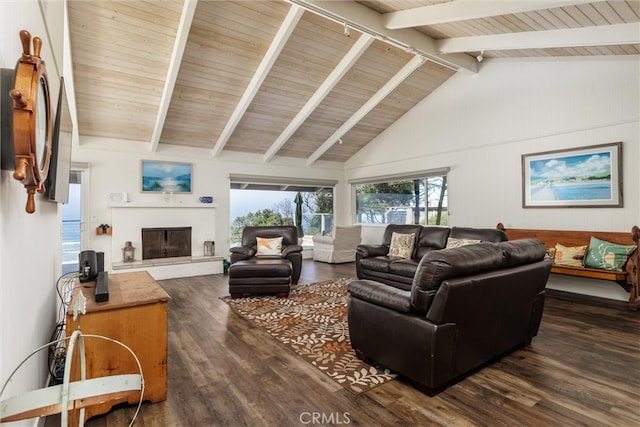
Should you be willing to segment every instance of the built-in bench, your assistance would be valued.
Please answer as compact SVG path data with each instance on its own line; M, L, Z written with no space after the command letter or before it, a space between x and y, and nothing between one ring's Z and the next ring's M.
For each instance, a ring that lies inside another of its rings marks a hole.
M592 236L608 242L624 245L639 245L640 239L640 230L637 226L633 226L630 232L610 232L588 231L554 230L527 229L505 228L501 222L495 227L505 232L510 240L529 238L536 238L544 242L548 248L553 248L558 243L566 247L588 245ZM630 293L628 305L630 310L637 310L640 306L640 297L638 291L638 284L640 280L640 256L637 248L630 256L622 271L609 270L554 264L551 271L552 273L613 281L617 283Z

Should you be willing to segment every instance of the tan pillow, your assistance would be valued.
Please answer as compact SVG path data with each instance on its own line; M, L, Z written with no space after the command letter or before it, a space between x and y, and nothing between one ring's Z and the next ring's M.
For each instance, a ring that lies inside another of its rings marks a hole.
M481 242L481 240L466 239L452 238L449 237L447 240L446 248L451 248L460 247L472 244L476 244Z
M545 259L550 259L555 260L555 258L556 248L554 247L552 248L547 248L546 250Z
M282 254L282 237L274 238L265 238L257 237L257 251L256 256L273 256Z
M411 258L413 250L415 238L415 233L408 234L404 234L393 232L392 235L389 249L388 256L404 258Z
M554 264L560 264L569 266L582 267L587 245L581 246L571 247L567 247L560 244L556 244L555 249L555 253Z

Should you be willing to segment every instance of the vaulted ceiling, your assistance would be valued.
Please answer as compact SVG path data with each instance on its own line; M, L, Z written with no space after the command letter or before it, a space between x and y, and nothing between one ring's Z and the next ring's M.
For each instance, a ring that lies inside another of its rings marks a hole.
M166 144L207 149L214 158L230 152L259 154L266 163L280 156L304 159L309 166L318 161L344 162L454 74L482 72L483 60L505 57L640 55L640 1L480 0L319 1L313 0L268 1L183 0L116 1L70 0L69 11L74 84L81 144L106 145L116 139L157 152Z

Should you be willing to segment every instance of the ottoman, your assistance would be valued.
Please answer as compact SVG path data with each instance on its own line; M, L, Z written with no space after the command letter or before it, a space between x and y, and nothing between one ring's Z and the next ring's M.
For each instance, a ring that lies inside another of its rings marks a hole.
M278 258L251 258L253 259L237 261L229 267L229 292L232 298L237 298L245 294L252 293L266 294L267 293L276 293L278 297L287 297L290 290L291 283L292 265L288 259Z

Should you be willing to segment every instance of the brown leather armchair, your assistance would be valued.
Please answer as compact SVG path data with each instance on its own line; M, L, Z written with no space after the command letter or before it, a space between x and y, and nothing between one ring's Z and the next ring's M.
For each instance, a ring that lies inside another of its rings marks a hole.
M231 253L230 258L231 266L238 261L254 259L257 252L257 238L273 238L282 237L282 254L268 257L259 257L264 260L269 259L285 259L290 261L292 269L291 280L291 284L297 284L301 273L303 247L298 244L297 230L295 226L248 226L243 229L242 235L241 246L233 247L229 248Z

